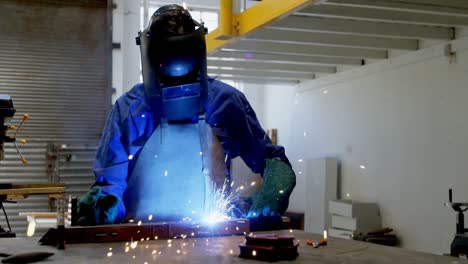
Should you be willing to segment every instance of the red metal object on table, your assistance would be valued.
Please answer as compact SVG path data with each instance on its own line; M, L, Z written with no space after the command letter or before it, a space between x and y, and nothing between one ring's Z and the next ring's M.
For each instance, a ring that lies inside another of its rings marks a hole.
M239 257L243 258L267 261L294 260L299 255L297 249L299 245L295 240L293 236L289 235L265 234L259 235L252 235L246 236L246 240L244 244L239 245L240 249L240 253Z

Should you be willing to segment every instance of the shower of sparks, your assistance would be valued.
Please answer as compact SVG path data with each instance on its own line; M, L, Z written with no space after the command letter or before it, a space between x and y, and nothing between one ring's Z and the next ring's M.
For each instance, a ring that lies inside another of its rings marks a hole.
M217 189L215 184L213 183L209 193L213 196L208 201L206 205L204 214L203 221L212 224L229 218L229 213L235 208L232 201L236 198L236 193L234 192L227 194L228 182L229 181L225 180L222 189Z

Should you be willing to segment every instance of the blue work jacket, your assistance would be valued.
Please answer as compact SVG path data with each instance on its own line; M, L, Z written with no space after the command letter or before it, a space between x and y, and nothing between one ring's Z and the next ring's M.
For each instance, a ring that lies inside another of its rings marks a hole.
M105 125L94 165L94 172L96 179L95 184L102 187L103 194L113 194L122 199L133 168L141 150L145 143L159 124L161 118L154 113L158 106L152 106L148 105L143 84L137 84L129 91L123 95L116 101ZM240 156L250 169L255 173L263 173L265 166L265 159L277 158L289 164L283 147L273 144L260 125L255 113L243 93L223 82L209 78L208 93L205 104L206 114L206 122L217 131L217 136L228 158L231 159ZM125 216L125 207L123 203L119 207L118 219L122 220Z

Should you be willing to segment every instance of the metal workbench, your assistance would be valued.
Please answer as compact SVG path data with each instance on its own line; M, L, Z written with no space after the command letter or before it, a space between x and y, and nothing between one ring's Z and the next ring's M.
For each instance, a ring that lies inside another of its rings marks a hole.
M200 264L211 263L215 264L222 263L263 263L258 261L242 259L238 257L239 251L238 245L244 241L243 236L231 236L229 237L193 238L166 240L140 241L134 250L130 248L126 251L126 242L91 244L80 244L68 245L66 249L61 251L51 247L37 245L37 238L29 239L25 238L9 239L0 239L0 253L17 253L31 251L48 251L56 254L42 263L59 263L75 264L82 263L189 263ZM410 251L398 248L377 245L369 243L333 238L329 238L328 245L324 247L316 248L306 245L306 239L320 239L320 235L313 235L302 231L294 230L292 233L299 241L299 256L293 263L305 263L312 264L316 263L333 264L344 263L348 264L355 263L377 263L381 264L392 263L404 264L409 263L432 263L445 264L468 263L468 261L446 256L442 256ZM286 230L278 233L292 234Z

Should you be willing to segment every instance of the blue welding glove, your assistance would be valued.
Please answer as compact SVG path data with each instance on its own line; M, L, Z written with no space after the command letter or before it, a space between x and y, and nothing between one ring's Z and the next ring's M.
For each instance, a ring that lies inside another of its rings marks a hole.
M260 230L277 229L282 227L282 221L281 217L288 207L290 194L292 193L296 183L296 178L294 172L290 166L284 162L278 159L267 159L263 176L263 182L259 190L247 199L247 202L252 204L246 217L251 221L251 229L256 230Z
M123 203L120 198L114 195L110 194L103 194L100 186L93 186L88 193L81 197L77 205L77 225L88 225L111 224L117 223L119 221L125 216L121 214L125 211Z

